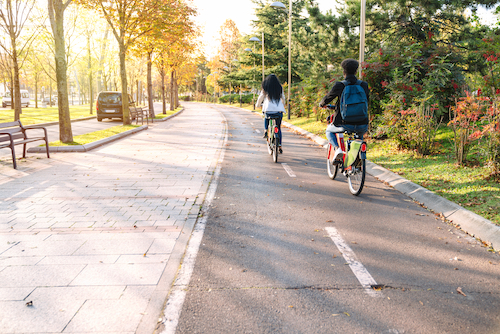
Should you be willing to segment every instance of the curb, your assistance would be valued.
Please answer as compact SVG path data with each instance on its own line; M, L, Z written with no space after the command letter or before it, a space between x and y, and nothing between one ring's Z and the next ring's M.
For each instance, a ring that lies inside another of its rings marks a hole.
M67 146L57 146L49 147L49 153L66 152L86 152L109 143L123 138L141 131L147 130L149 125L143 125L139 127L99 140L88 144L81 145ZM46 146L39 146L37 147L32 147L27 150L28 153L46 153ZM178 115L184 111L184 107L182 109L174 114L169 116L162 119L157 120L157 122L163 122L169 119ZM59 123L57 122L38 124L38 126L56 125ZM71 122L87 120L90 119L95 118L95 116L91 117L74 120Z
M169 119L177 116L183 112L184 111L184 107L182 107L182 109L175 113L169 116L165 117L161 119L155 120L158 122L163 122Z
M444 198L425 188L405 179L398 175L367 160L367 172L371 175L421 204L426 208L438 213L442 214L444 218L470 235L490 244L494 250L500 251L500 227L488 220L470 211L465 209L459 205Z
M448 200L423 187L416 184L378 165L367 160L367 172L380 181L385 183L405 195L423 205L428 209L436 213L442 214L445 219L466 233L490 245L496 251L500 251L500 227L491 221L468 210L455 203ZM329 143L324 139L287 122L283 121L282 124L288 128L312 140L324 148Z

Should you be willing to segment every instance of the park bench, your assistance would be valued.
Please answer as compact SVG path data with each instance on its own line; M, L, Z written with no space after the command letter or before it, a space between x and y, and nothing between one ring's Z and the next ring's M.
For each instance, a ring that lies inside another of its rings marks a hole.
M5 148L10 148L12 153L13 166L16 170L17 168L14 146L23 144L23 158L27 157L26 156L26 144L35 141L44 140L46 145L47 157L50 158L49 153L48 137L46 128L38 126L32 126L26 127L22 125L20 121L15 121L13 122L0 123L0 149ZM33 129L44 130L44 136L32 137L28 137L27 130L35 130Z
M142 125L145 117L148 125L149 123L148 111L147 108L143 108L137 107L133 106L135 107L130 107L130 111L131 119L136 121L136 123L137 125L140 118Z

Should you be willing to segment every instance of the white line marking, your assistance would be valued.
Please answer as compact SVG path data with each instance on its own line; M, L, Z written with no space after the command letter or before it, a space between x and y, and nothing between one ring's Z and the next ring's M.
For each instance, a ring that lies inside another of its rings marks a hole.
M373 297L383 297L383 294L379 291L373 290L372 285L377 285L376 281L373 278L363 265L358 261L356 256L350 247L347 245L338 232L334 227L327 227L325 228L333 242L334 242L355 275L367 294Z
M287 164L288 163L282 163L282 165L285 170L288 174L289 176L293 178L296 177L296 176L292 170Z
M226 126L225 131L225 135L221 153L205 199L203 203L202 216L197 222L194 228L180 269L177 278L174 283L164 311L164 316L163 323L165 327L161 334L174 334L176 330L192 273L193 273L196 257L201 243L205 228L208 214L207 214L215 195L221 170L221 163L224 158L226 144L228 139L227 122L225 122Z
M255 129L256 132L260 134L261 132L257 129Z

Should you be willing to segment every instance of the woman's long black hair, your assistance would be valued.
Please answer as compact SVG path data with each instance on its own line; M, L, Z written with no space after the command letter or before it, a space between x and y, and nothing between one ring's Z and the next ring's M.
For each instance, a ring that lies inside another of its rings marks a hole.
M262 88L272 102L277 103L278 103L281 98L283 91L282 85L281 84L278 78L275 74L269 74L262 83Z

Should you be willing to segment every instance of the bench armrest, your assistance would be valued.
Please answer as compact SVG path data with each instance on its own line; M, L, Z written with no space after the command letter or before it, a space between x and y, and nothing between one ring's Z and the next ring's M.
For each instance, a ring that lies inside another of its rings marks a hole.
M37 126L23 126L24 130L41 129L44 131L45 138L49 138L48 137L47 129L45 127Z

